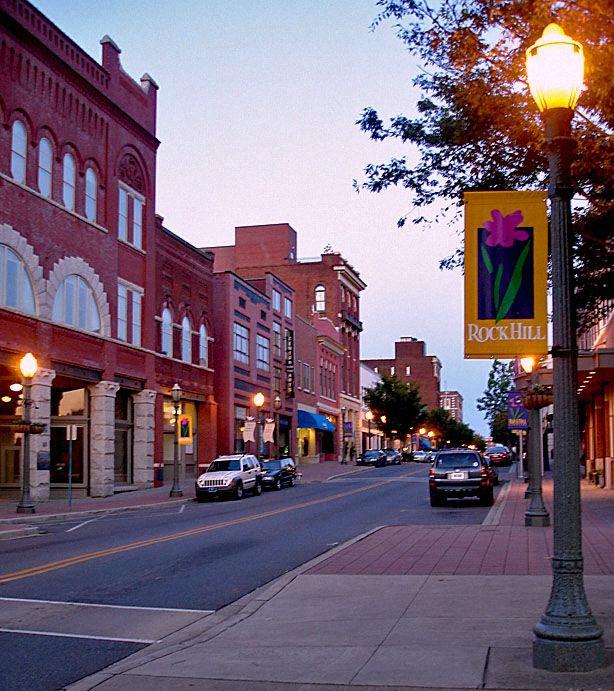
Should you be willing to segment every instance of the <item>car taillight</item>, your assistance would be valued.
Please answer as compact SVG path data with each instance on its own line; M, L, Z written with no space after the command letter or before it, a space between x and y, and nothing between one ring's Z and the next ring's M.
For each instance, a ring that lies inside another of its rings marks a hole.
M487 477L488 473L488 470L486 466L482 466L481 471L481 476L483 477Z
M434 468L431 467L429 470L429 478L434 478L435 476L435 472Z

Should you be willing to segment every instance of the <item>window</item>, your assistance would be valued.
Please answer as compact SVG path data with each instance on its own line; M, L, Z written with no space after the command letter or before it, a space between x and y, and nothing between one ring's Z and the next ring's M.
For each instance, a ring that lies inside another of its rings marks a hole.
M128 233L127 231L128 225L127 221L128 217L128 196L124 188L120 188L119 191L118 216L118 236L120 240L128 241Z
M95 171L91 168L87 168L85 178L85 215L87 219L96 222L97 218L97 177Z
M162 353L173 358L173 333L172 316L170 310L165 307L162 313L161 334L161 349Z
M273 309L278 310L276 311L281 311L281 294L278 290L274 289L272 291L272 297Z
M143 217L144 199L135 193L129 190L124 187L120 187L118 201L118 238L140 249L142 248L143 240Z
M326 309L326 288L322 285L318 285L315 289L315 310L319 312L324 312Z
M142 309L141 305L142 301L142 293L138 291L132 291L132 330L131 341L133 345L141 347L141 319Z
M38 185L39 190L42 195L46 197L51 197L52 181L52 150L51 145L48 139L42 138L39 143Z
M257 368L264 371L269 371L270 365L270 343L268 338L259 334L257 336Z
M14 180L20 183L25 183L26 177L26 164L27 136L24 124L20 120L15 120L12 127L11 154L11 173Z
M297 388L302 389L302 361L298 359L297 368Z
M312 393L315 393L315 367L311 367L311 372L310 385Z
M377 373L378 373L378 368L377 366L373 368L374 372Z
M286 318L291 319L292 317L292 303L290 299L288 298L284 298L284 314Z
M245 364L249 364L249 330L241 324L235 323L233 325L233 351L234 359Z
M391 376L395 376L396 370L395 366L391 366L390 371Z
M34 299L32 285L27 271L20 257L7 246L0 245L0 304L29 313L34 313Z
M305 391L309 391L310 385L310 368L309 364L305 363L303 363L303 388Z
M281 357L281 326L278 322L273 322L273 337L274 355L277 357Z
M282 371L280 367L276 366L274 368L274 391L281 392Z
M128 290L126 286L120 283L118 286L118 296L117 319L117 338L123 341L127 341L127 318Z
M207 330L204 324L201 324L199 331L199 362L201 366L208 367L208 339Z
M411 372L411 368L408 364L405 368L405 372L406 376L410 376Z
M63 202L65 207L74 212L75 204L76 169L74 157L69 153L65 153L63 160Z
M130 288L124 284L119 283L118 288L117 329L117 338L123 341L131 343L136 346L141 346L141 325L142 303L142 295L141 291ZM130 334L128 331L128 324L130 324ZM131 314L128 313L130 308Z
M245 443L243 439L243 431L246 419L247 419L247 408L240 406L235 406L234 444L234 453L243 453L245 450Z
M53 308L53 318L56 322L65 324L96 333L100 332L100 317L97 305L91 287L80 275L70 274L59 286L55 296Z
M192 333L190 320L187 315L183 317L181 327L181 359L185 362L191 363L192 359Z
M143 206L142 201L134 197L133 202L133 236L132 243L135 247L142 248L142 228Z

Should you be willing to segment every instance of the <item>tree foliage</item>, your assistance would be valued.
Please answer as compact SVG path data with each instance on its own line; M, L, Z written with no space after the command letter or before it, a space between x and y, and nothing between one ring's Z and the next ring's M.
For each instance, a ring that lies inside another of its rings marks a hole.
M486 388L483 395L477 401L477 409L484 412L484 416L490 427L491 434L494 440L495 430L500 430L503 416L505 420L505 428L507 431L507 393L513 390L514 386L513 362L505 363L499 360L495 359L490 370Z
M365 389L364 400L366 404L374 414L374 424L388 437L397 437L403 440L410 432L423 419L425 407L420 398L419 391L415 385L405 383L395 376L382 375L381 380L372 387ZM386 422L382 422L382 416L386 418Z
M580 199L575 211L578 306L581 323L586 326L597 318L602 301L614 297L612 222L614 218L614 189L612 132L614 128L614 82L610 76L614 57L613 25L610 4L605 0L528 0L519 3L506 0L377 0L381 10L372 27L392 19L397 35L421 69L413 81L419 95L412 116L396 115L386 125L374 107L365 108L358 124L373 140L395 139L410 147L407 155L367 166L363 182L355 186L377 193L393 185L407 189L418 212L410 220L423 227L440 221L440 212L429 218L426 209L438 201L447 219L454 210L453 221L458 227L464 190L544 189L547 166L542 146L543 128L525 79L525 52L549 22L556 21L584 45L587 66L586 83L588 87L582 94L574 124L579 147L574 169ZM449 269L462 262L462 246L453 256L442 259L441 266ZM399 227L405 225L406 216L398 221Z
M452 417L448 411L442 408L436 408L430 410L425 414L423 422L426 428L433 432L439 446L447 445L453 447L467 446L471 444L477 444L479 437L466 423L458 422Z

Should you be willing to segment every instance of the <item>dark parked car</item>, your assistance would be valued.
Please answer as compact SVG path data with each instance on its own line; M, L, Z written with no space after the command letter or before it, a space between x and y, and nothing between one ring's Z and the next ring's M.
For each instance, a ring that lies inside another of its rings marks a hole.
M486 449L484 455L488 457L490 461L493 465L510 465L512 462L511 452L506 446L500 445L496 445Z
M391 465L400 464L402 463L402 459L401 454L398 449L386 449L385 451L386 459L386 463Z
M372 465L378 467L386 465L386 456L384 452L380 450L367 450L357 459L356 464L359 465Z
M262 469L263 473L261 477L263 488L280 490L284 486L294 486L296 481L296 468L293 461L288 458L276 460L266 460L261 462Z
M494 475L489 463L478 452L465 449L447 450L438 452L429 473L429 489L431 506L441 506L449 498L460 498L468 496L478 497L483 505L491 506L494 502Z

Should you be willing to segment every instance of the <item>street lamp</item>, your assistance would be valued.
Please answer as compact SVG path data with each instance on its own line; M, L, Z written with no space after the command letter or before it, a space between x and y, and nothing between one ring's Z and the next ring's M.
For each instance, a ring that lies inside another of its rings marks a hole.
M170 497L179 497L183 496L179 481L179 411L182 395L182 390L179 384L175 383L171 390L174 412L174 439L173 476L173 484L169 494Z
M371 447L371 437L372 439L371 430L371 423L373 419L374 416L371 410L367 410L365 414L365 419L367 420L368 424L368 448L370 451Z
M553 580L549 602L541 619L534 627L533 662L535 667L557 672L570 671L590 671L606 664L602 630L591 613L584 590L583 573L579 464L580 450L578 406L576 395L577 359L577 342L572 265L571 200L574 191L570 168L577 144L571 135L571 121L583 82L584 62L582 45L567 36L557 24L549 24L535 44L526 51L527 74L531 92L541 113L545 129L546 150L549 166L549 194L551 205L551 247L553 299L553 363L555 460L553 470L554 491L553 510Z
M32 380L38 370L38 364L36 359L32 353L26 353L21 359L19 365L23 380L23 422L24 428L23 437L22 460L22 480L21 497L16 509L16 513L35 513L35 508L30 497L30 455L29 451L30 441L30 432L31 418L30 409L32 404L31 395Z
M422 426L419 430L419 434L421 435L425 435L426 433L426 429L423 427Z
M380 417L381 423L382 425L386 425L387 421L387 419L386 415L381 415ZM383 436L382 445L383 443L383 448L386 448L386 435L385 430L382 429Z
M256 456L259 460L260 456L260 411L265 401L265 397L262 392L258 392L254 395L253 400L254 405L256 408Z
M278 392L273 399L273 403L275 422L275 428L276 450L276 459L281 457L280 451L279 428L279 411L282 406L282 401Z
M542 449L540 408L530 408L528 411L529 443L528 451L529 455L528 462L529 479L528 496L530 500L529 505L525 513L525 525L531 527L547 527L551 524L549 514L543 502L542 487ZM537 373L535 371L536 359L532 357L525 357L520 360L521 367L528 376L529 388L534 385Z

